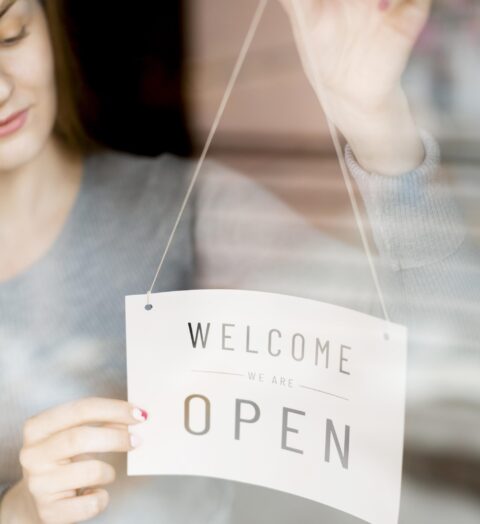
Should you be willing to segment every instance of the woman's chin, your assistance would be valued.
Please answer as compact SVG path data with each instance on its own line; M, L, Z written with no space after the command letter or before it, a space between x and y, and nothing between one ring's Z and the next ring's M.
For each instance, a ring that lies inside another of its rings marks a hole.
M46 143L44 140L34 139L26 133L24 136L11 137L8 139L4 139L0 138L0 176L2 172L9 172L19 170L33 160L43 149Z

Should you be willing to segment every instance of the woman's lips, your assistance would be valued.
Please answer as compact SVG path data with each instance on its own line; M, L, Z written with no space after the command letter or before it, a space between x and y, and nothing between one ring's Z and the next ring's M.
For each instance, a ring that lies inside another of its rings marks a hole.
M14 114L2 121L0 121L0 138L7 136L19 130L25 124L28 114L28 109L21 111Z

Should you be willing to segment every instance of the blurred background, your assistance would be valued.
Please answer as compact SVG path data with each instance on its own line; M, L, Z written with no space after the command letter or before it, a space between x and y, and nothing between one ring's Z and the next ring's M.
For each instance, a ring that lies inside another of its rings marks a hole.
M90 1L74 2L69 0L68 7L75 44L91 95L87 127L98 140L114 148L152 156L168 151L186 156L199 149L211 124L256 4L256 0L182 0L157 3L140 0L133 10L128 2L116 2L115 23L111 24L111 5ZM212 155L231 165L257 177L321 227L354 241L357 237L350 227L349 203L341 197L345 192L338 175L338 167L322 113L300 67L287 19L275 1L270 3L213 145ZM418 44L404 81L420 125L434 133L441 143L444 164L458 181L456 187L470 221L472 233L480 238L475 192L476 165L480 160L480 96L480 68L478 64L480 45L480 4L474 0L436 0L430 22ZM333 206L328 191L336 192L338 202ZM298 172L294 182L289 175ZM318 177L320 161L322 176Z
M205 140L257 3L257 0L180 0L157 2L137 0L134 10L129 2L115 2L115 21L112 25L112 4L85 0L70 3L71 27L77 52L92 96L87 125L93 137L112 148L153 156L168 151L184 156L197 155ZM257 180L282 198L323 232L359 246L358 234L322 112L300 66L288 20L276 2L270 2L212 147L211 156ZM451 186L463 207L473 238L480 243L480 5L476 0L435 0L432 17L419 42L404 80L419 125L433 133L441 143L444 165L451 179ZM480 454L463 454L455 448L449 450L407 449L405 459L405 483L401 523L444 523L471 524L480 522ZM238 485L236 523L303 522L353 523L357 520L324 509L311 502L261 489ZM478 432L477 427L464 427L464 432Z

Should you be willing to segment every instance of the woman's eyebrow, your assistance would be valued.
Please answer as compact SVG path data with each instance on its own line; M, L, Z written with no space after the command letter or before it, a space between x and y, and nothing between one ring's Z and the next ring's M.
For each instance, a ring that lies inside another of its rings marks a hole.
M6 0L0 4L0 19L6 14L11 7L15 4L17 0Z

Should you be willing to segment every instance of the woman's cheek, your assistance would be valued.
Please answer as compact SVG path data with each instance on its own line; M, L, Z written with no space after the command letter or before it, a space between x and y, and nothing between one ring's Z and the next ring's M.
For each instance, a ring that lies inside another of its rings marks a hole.
M48 141L55 122L57 110L56 90L54 69L50 46L42 39L30 34L24 42L16 48L8 51L8 64L4 63L4 67L9 69L8 73L14 83L14 88L11 99L10 104L12 110L20 110L26 108L30 108L29 120L25 128L12 143L9 152L2 151L2 162L8 167L27 161L40 152ZM2 57L6 60L7 53Z
M9 75L15 83L16 99L15 104L34 107L35 119L37 123L42 122L42 127L50 127L55 118L56 106L56 96L55 73L52 51L48 35L42 31L33 32L14 50L9 51L8 62Z
M54 68L52 50L47 34L32 32L25 41L20 43L17 49L9 57L11 69L13 69L13 75L17 80L19 87L34 89L40 89L49 88L54 81Z

